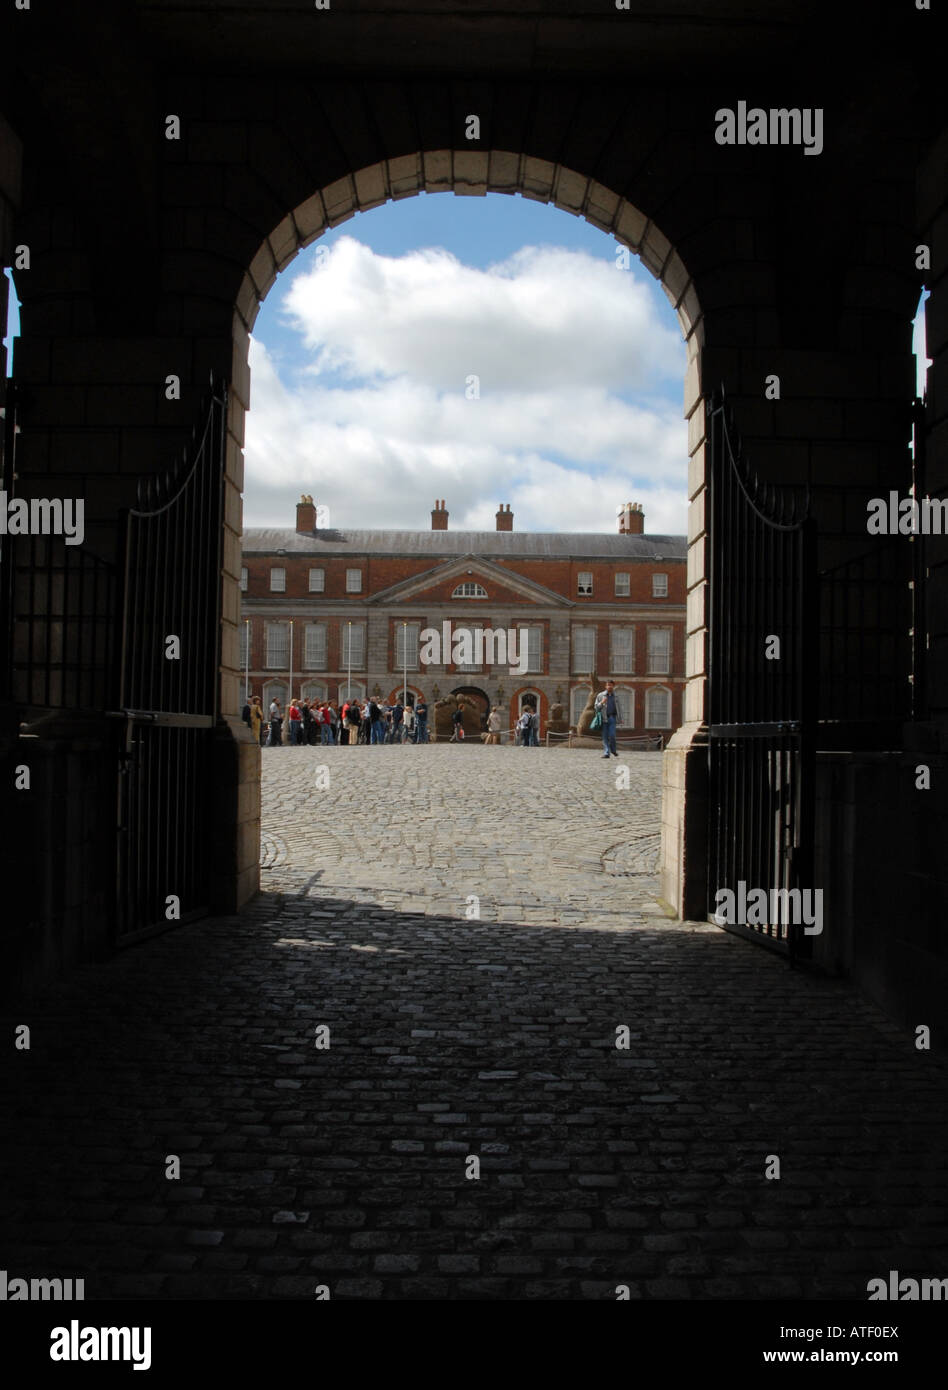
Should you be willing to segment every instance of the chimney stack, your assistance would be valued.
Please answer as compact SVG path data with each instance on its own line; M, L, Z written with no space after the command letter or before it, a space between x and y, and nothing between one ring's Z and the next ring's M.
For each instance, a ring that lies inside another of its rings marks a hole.
M501 503L495 517L496 527L496 531L503 531L512 532L513 528L513 516L511 511L510 504L505 504Z
M448 512L445 507L445 501L436 499L435 506L431 513L431 530L448 530Z
M627 503L618 509L618 529L620 534L644 534L644 513L641 503Z
M303 494L297 505L296 532L303 534L313 534L316 530L316 508L312 495Z

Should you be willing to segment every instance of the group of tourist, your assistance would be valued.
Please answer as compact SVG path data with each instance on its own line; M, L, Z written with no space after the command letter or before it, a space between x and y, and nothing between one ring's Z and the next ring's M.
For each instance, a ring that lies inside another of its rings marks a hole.
M353 698L338 705L335 700L317 701L291 699L285 713L279 699L272 700L266 718L260 697L255 695L244 707L242 716L262 746L276 746L285 742L293 746L375 744L408 742L425 743L429 742L427 702L421 696L413 704L397 700L392 704L372 698L364 700Z

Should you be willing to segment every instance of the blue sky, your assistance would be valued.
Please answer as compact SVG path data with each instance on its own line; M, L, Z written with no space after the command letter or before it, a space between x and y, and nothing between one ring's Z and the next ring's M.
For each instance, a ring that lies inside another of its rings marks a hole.
M336 526L427 528L435 498L445 497L453 529L493 529L498 502L512 504L515 529L612 531L622 502L642 501L651 532L685 532L688 429L681 415L686 353L674 312L657 283L633 256L629 270L616 267L616 243L591 225L543 203L498 194L480 198L422 194L357 215L314 243L278 277L253 328L251 405L246 434L245 525L290 525L300 492L312 493ZM472 376L478 377L479 397L470 399Z
M680 534L686 530L686 428L681 413L685 353L676 318L659 285L633 256L628 270L616 269L616 244L598 229L547 204L499 195L478 198L421 194L359 214L322 237L295 260L273 285L256 321L251 353L252 391L246 436L245 526L292 525L300 492L311 492L328 511L328 525L427 528L434 498L445 497L453 529L493 529L497 503L512 504L516 529L611 531L621 502L642 501L648 532ZM924 388L924 315L913 327L920 395ZM15 295L11 295L7 348L20 327ZM468 401L466 383L473 373L480 379L480 398Z

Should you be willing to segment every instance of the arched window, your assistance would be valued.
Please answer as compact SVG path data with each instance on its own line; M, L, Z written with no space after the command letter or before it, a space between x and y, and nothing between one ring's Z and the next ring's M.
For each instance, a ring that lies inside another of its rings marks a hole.
M287 688L285 682L271 680L266 682L263 687L263 694L262 703L264 710L264 718L268 717L270 704L275 698L280 702L281 708L285 711L287 700Z
M589 696L590 686L575 686L570 695L570 725L577 725L581 714L586 705Z
M339 693L338 700L340 704L345 702L350 696L361 700L365 698L365 684L353 680L348 687L345 679L341 679L339 683Z
M625 729L633 728L635 723L635 691L626 687L616 686L615 693L618 709L617 727Z
M671 691L664 687L651 687L646 694L646 716L645 723L647 728L671 728Z
M307 699L319 703L324 702L327 698L328 692L326 683L312 680L304 681L300 690L300 695L301 699Z
M488 596L486 589L479 583L472 581L465 581L458 585L454 590L452 594L452 598L459 599L486 599Z

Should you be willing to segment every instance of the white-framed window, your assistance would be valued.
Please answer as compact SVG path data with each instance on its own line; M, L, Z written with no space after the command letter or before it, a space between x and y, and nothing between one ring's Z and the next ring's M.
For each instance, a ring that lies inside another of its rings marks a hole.
M240 588L242 592L247 592L249 581L249 572L248 567L244 566L241 568L240 579Z
M623 626L611 626L610 631L610 671L615 674L631 674L634 670L634 649L635 631L633 627Z
M339 685L339 692L338 703L340 707L347 699L352 698L364 699L366 694L366 684L353 680L349 685L344 678Z
M630 572L617 572L614 577L615 581L615 596L630 596Z
M304 667L310 669L325 670L327 662L327 630L325 622L305 625L304 638Z
M527 653L526 671L532 673L542 673L543 652L542 647L543 629L539 626L526 627ZM524 629L518 625L518 643L522 642ZM518 656L522 665L521 649L518 644Z
M457 599L484 599L488 597L486 589L479 583L472 581L465 581L458 585L454 590L452 594L452 598Z
M667 674L670 669L671 641L671 630L666 628L648 628L648 670L650 674Z
M667 597L668 593L668 577L667 573L653 573L652 578L652 597Z
M361 592L362 588L362 572L360 568L347 568L346 573L346 592L353 593Z
M418 670L420 624L414 622L405 624L397 621L395 627L395 670Z
M342 646L341 664L343 668L352 668L360 670L365 668L365 624L344 622L341 624ZM350 639L351 641L351 659L350 656Z
M659 728L663 729L671 727L671 692L668 688L656 686L647 690L645 704L646 712L644 725L648 728Z
M626 728L634 728L635 718L635 690L617 686L614 691L618 709L617 727Z
M290 645L290 629L288 623L267 623L265 631L265 664L267 668L285 670L289 667Z
M571 634L572 655L571 668L574 673L587 674L595 670L596 660L596 627L573 627Z
M286 570L282 567L272 567L270 570L270 588L271 592L284 592L286 588Z
M577 578L577 594L582 595L591 596L593 592L593 576L592 572L579 572Z
M309 592L325 592L325 570L322 568L310 568L308 584Z
M239 660L241 668L246 668L248 662L249 648L249 633L250 629L247 620L240 623L240 653Z
M581 714L587 703L590 691L590 686L577 686L572 689L570 696L570 724L573 726L577 725Z

